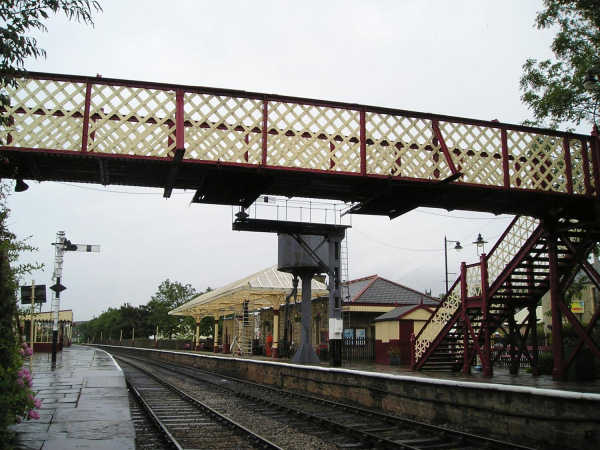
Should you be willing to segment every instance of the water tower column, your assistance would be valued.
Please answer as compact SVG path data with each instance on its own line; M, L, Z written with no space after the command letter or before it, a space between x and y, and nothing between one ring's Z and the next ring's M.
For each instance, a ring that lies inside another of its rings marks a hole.
M298 273L302 281L302 295L301 328L300 345L291 362L305 364L320 364L320 361L311 343L312 318L311 309L311 284L314 273L313 271L302 271Z
M342 338L343 330L342 305L340 264L341 258L341 243L345 235L329 235L328 240L329 249L328 256L328 266L329 272L328 276L329 300L329 353L330 365L333 367L342 367Z

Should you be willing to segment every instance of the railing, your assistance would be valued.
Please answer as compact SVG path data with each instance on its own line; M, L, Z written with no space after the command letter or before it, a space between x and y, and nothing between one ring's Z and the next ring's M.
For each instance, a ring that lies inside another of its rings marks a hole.
M431 344L437 337L459 308L461 304L461 283L459 278L452 287L441 303L417 336L414 341L415 347L415 362L419 361Z
M350 362L365 361L375 361L375 338L356 338L354 339L344 339L342 347L342 359Z
M184 150L184 160L229 164L275 167L379 177L394 177L427 180L443 180L457 173L463 174L455 183L587 195L594 195L597 176L596 140L591 137L513 125L382 108L218 89L76 76L33 73L16 88L6 87L13 104L4 112L14 124L0 131L6 147L172 160L176 150Z

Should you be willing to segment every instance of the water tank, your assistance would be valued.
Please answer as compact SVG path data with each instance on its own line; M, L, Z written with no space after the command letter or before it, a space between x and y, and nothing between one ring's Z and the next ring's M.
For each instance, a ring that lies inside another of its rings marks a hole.
M308 254L292 236L285 234L278 234L278 270L285 272L290 272L310 271L314 273L320 273L325 272L313 258L310 254ZM314 249L323 242L324 237L316 235L301 235L302 238L311 249ZM316 253L321 260L326 263L328 262L328 243L324 243Z

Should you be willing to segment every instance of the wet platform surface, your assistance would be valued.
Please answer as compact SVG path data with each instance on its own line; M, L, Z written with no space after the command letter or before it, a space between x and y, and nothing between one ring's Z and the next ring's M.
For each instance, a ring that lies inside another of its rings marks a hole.
M65 349L57 355L56 364L52 364L50 354L38 353L34 355L33 368L33 389L36 393L36 397L42 400L39 420L30 420L14 426L20 447L24 449L64 450L79 449L94 450L135 449L135 433L130 411L127 390L123 372L109 355L101 350L83 346L74 346ZM24 366L29 369L29 362Z

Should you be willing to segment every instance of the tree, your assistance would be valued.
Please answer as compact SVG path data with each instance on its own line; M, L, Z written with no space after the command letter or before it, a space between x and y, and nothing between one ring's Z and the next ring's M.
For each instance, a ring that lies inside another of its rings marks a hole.
M105 340L112 336L113 339L120 339L122 330L123 339L132 339L134 327L135 329L135 337L144 339L155 333L155 328L150 321L151 312L147 305L143 305L136 307L126 303L118 309L114 308L109 308L98 316L87 322L79 325L77 330L84 342L88 339L100 339L101 335Z
M189 317L175 316L168 315L168 312L187 302L197 294L194 288L190 284L183 285L178 282L171 282L167 278L159 287L157 293L153 296L148 304L150 311L150 320L153 325L159 327L159 334L165 336L171 339L175 336L188 337L192 335L195 325L193 319Z
M202 336L213 336L214 338L214 330L215 320L213 316L206 316L202 318L200 322L199 333Z
M597 86L593 92L587 91L583 85L585 77L592 76L600 82L600 2L596 0L544 0L545 9L538 13L535 24L539 30L558 26L559 31L553 41L551 48L557 61L547 60L539 62L535 59L528 59L523 67L524 73L519 83L523 92L521 100L533 110L536 121L529 124L546 125L545 121L550 120L549 127L556 128L560 123L569 122L578 125L585 122L598 126L597 112L600 93Z
M5 87L17 87L17 80L13 77L24 77L27 73L25 69L25 59L29 57L37 58L46 56L46 52L38 46L36 39L26 34L32 30L48 31L43 21L49 19L49 13L64 13L69 19L93 25L92 12L102 10L97 0L1 0L0 5L0 111L10 105L10 99ZM0 114L0 126L10 126L10 118Z

